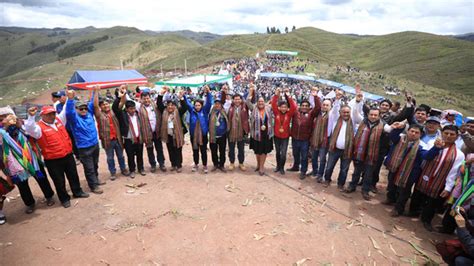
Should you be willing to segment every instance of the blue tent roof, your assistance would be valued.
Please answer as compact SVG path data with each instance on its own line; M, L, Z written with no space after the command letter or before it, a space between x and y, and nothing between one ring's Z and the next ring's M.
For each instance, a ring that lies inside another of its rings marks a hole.
M73 74L68 83L68 86L74 88L84 89L94 84L99 84L104 87L111 85L115 85L115 83L127 83L142 84L147 82L147 78L135 70L102 70L96 71L82 70L78 70Z

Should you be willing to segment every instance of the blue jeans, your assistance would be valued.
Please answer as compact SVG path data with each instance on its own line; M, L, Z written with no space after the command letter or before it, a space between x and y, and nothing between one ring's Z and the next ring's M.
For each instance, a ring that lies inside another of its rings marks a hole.
M324 179L327 181L331 181L331 177L333 173L336 164L339 159L341 159L340 162L340 168L339 175L337 180L337 184L338 186L342 186L345 184L351 160L350 158L346 159L343 159L344 150L339 149L335 149L335 151L333 152L329 152L327 167L325 172Z
M229 148L228 155L230 163L233 164L235 161L235 147L237 143L238 154L238 158L239 164L243 164L245 159L244 146L245 148L245 141L243 140L235 142L231 142L229 137Z
M318 149L320 150L313 150L312 160L313 176L323 177L326 165L327 148L322 148L322 147ZM319 160L319 166L318 163L318 158Z
M115 174L116 172L114 156L114 151L117 156L117 157L121 171L124 171L126 168L122 148L117 140L111 140L110 147L104 151L106 151L107 162L109 171L111 174Z
M349 188L355 190L362 174L363 173L364 174L363 179L362 192L364 192L368 193L372 184L372 179L373 173L376 167L375 165L370 165L365 163L361 161L354 160L354 171L352 175L352 179L349 185Z
M308 166L308 157L309 145L309 141L305 140L297 140L293 138L292 139L292 149L294 160L293 167L295 168L299 168L301 173L306 174ZM300 166L301 163L301 168Z

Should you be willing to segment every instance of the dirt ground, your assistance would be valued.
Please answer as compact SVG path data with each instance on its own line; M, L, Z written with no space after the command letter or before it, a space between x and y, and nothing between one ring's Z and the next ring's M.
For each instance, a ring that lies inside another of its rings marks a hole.
M269 155L265 177L255 174L253 170L256 164L254 156L247 148L246 160L247 172L236 171L227 173L211 172L207 175L191 172L191 147L188 143L184 149L184 171L180 174L159 172L131 179L120 176L116 181L109 181L105 155L101 150L100 167L100 177L107 180L103 194L84 199L73 199L70 209L64 209L58 202L52 207L46 207L38 187L32 179L30 183L38 200L36 212L30 215L24 214L24 206L16 190L12 191L4 208L8 219L5 225L0 226L0 265L24 265L143 264L147 265L170 264L241 264L250 265L283 264L314 265L327 264L340 265L347 264L396 265L414 262L423 264L426 260L409 242L418 246L430 257L437 262L442 262L430 241L446 238L440 234L426 232L419 221L405 217L394 219L389 216L390 208L379 203L384 197L382 191L369 202L363 200L360 193L342 195L334 185L325 189L310 178L300 181L296 173L288 173L284 176L273 173L274 155ZM79 167L82 186L88 191L81 164ZM132 188L125 185L147 183L139 188ZM288 168L292 160L289 154ZM146 171L149 166L145 158ZM378 189L385 188L383 182Z

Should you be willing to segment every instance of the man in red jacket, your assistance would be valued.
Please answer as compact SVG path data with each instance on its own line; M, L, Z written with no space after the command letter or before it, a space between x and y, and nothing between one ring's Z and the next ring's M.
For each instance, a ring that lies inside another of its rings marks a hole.
M50 176L55 186L59 200L65 208L70 207L70 197L66 190L64 174L66 174L74 198L85 198L90 196L81 189L75 161L73 156L72 143L65 126L67 122L64 109L56 118L56 112L53 106L43 106L40 113L41 120L35 124L35 116L37 112L37 107L28 108L28 118L25 122L25 130L27 134L36 139L42 154Z
M311 97L314 97L315 106L310 110L310 103L306 98L301 102L299 110L293 114L292 121L291 133L292 141L292 151L294 159L293 167L287 170L290 171L294 171L295 172L300 171L300 179L305 179L308 165L308 161L309 139L311 135L313 122L314 118L318 115L321 109L321 103L319 98L317 95L318 91L316 87L314 87L311 92ZM301 163L301 169L299 168Z
M283 176L285 173L284 167L286 160L287 150L290 133L290 125L291 119L293 115L297 108L295 101L290 97L289 89L287 87L284 91L284 96L286 100L280 100L281 91L279 87L275 93L271 100L272 110L274 114L274 139L276 154L276 159L277 165L273 172L280 172Z

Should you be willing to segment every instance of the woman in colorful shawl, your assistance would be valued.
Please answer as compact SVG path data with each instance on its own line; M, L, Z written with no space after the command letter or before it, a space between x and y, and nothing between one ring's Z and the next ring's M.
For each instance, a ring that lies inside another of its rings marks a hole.
M273 136L273 114L270 106L265 104L265 101L263 97L258 97L257 102L255 105L251 102L255 97L255 86L252 84L250 88L250 92L246 104L251 112L250 121L250 149L254 150L257 161L257 167L255 171L258 171L260 175L264 175L264 165L267 154L273 150L273 144L272 140Z
M2 122L3 126L0 130L0 146L2 153L2 170L6 176L10 178L13 183L17 185L22 199L26 206L25 213L30 214L34 212L36 203L28 183L28 177L33 176L40 187L45 197L48 206L52 206L55 202L53 198L54 193L48 180L41 160L38 153L33 149L26 135L21 128L21 123L14 114L9 114Z
M421 171L421 163L426 157L428 151L423 149L420 143L420 139L422 132L422 127L416 124L411 124L406 133L404 135L405 123L396 122L391 125L392 130L389 135L393 144L385 162L389 172L388 177L387 198L384 204L389 205L395 205L390 214L393 217L397 217L403 214L406 203L410 197L413 185L416 183Z
M187 109L190 115L189 119L190 123L189 124L190 136L192 147L194 164L192 168L192 172L196 172L198 170L199 158L199 153L201 153L201 158L203 166L203 171L206 175L208 173L207 162L207 149L209 126L209 116L210 110L213 104L213 97L207 84L204 88L204 94L206 95L206 99L205 104L201 99L196 99L193 106L185 94L183 97L185 101Z

